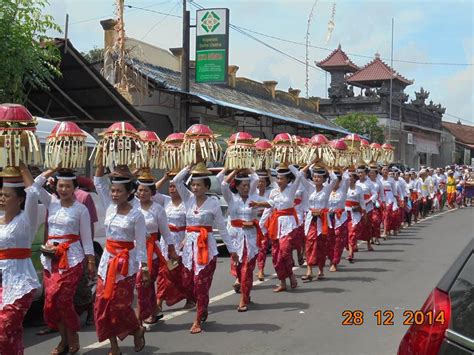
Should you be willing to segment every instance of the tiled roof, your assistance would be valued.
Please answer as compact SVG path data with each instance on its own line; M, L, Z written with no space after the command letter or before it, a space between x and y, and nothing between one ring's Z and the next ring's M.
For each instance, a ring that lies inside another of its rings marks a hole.
M340 44L337 49L336 49L327 57L321 61L316 63L317 66L323 69L344 69L348 72L354 72L360 69L357 65L352 62L346 54L341 48Z
M407 79L395 71L389 66L380 59L378 55L376 55L375 59L366 65L361 69L353 74L347 77L347 82L352 84L368 82L385 81L389 81L391 77L395 80L397 80L403 84L407 85L411 85L413 81Z
M347 131L333 123L317 113L308 111L295 106L290 106L276 100L269 100L265 98L245 92L233 89L223 85L215 85L196 83L191 81L190 86L190 94L200 99L210 103L233 108L247 112L270 117L289 122L301 124L339 133L347 133ZM134 61L131 65L151 81L167 90L178 92L182 92L180 88L180 73L162 67Z
M458 142L468 145L474 149L474 126L466 125L458 123L442 122L442 126L450 132L455 137Z

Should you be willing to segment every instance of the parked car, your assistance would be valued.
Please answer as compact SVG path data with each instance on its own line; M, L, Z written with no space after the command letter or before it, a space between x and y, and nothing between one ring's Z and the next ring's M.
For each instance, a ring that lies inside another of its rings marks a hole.
M444 355L452 354L461 355L474 354L474 241L472 239L430 294L421 309L420 316L412 324L404 336L399 346L398 355L431 355L435 354Z

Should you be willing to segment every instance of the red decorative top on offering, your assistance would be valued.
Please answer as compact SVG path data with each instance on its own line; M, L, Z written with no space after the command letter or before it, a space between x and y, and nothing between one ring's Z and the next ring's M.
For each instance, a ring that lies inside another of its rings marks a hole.
M343 141L345 140L339 139L335 139L330 142L331 147L338 150L346 150L348 149L347 144Z
M211 129L207 126L202 124L195 124L188 128L189 129L185 132L185 136L192 136L190 135L197 136L213 136L214 134Z
M115 122L110 126L101 134L102 138L98 143L96 147L97 151L95 164L98 164L98 158L102 159L102 165L107 166L112 169L118 165L130 165L135 168L139 168L146 167L147 163L143 154L142 148L142 144L137 131L134 126L126 122Z
M24 106L17 104L8 103L0 104L0 121L30 122L36 121L29 111Z
M228 147L225 153L225 158L224 167L228 169L245 169L252 168L256 165L255 158L256 147L255 146L255 140L252 135L246 132L237 132L232 135L227 142L228 143Z
M257 150L263 150L272 149L273 147L272 143L268 140L266 139L260 139L256 142L255 146L256 145Z
M0 105L0 167L3 168L9 167L14 168L19 166L20 160L27 165L42 163L42 158L40 146L38 138L35 134L37 121L25 107L17 104L6 103Z
M144 163L146 168L150 168L152 169L159 168L159 165L161 141L156 132L152 131L139 131L138 134L143 143L144 148L143 153L145 161Z
M212 161L215 162L219 161L221 154L221 149L219 145L216 141L216 136L208 126L200 124L194 124L186 131L182 147L183 161L184 165L195 164L202 162Z
M145 142L156 142L160 143L161 141L156 132L152 131L139 131L138 134L141 140Z
M85 146L86 134L73 122L61 122L56 124L47 139L45 149L45 167L50 168L57 168L60 163L62 168L69 169L83 168L86 166L87 156L87 147Z
M317 134L310 138L310 144L318 146L320 145L327 144L329 143L328 139L323 135L321 134Z
M76 123L72 122L61 122L57 124L56 124L47 139L55 137L78 136L86 137L86 135L83 130L79 128Z
M182 145L184 140L185 134L181 132L177 132L169 135L162 144L161 149L161 159L159 159L159 168L164 169L174 175L178 172L183 168L182 157Z

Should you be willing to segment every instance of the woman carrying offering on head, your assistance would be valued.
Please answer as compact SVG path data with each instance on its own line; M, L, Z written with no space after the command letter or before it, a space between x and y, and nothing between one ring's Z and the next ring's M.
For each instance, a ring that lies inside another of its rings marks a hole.
M34 182L43 187L49 177L57 173L54 177L56 189L54 194L50 194L42 187L39 191L39 198L41 202L48 210L48 236L47 241L42 251L41 261L44 268L44 284L45 288L44 319L49 328L58 330L62 339L57 347L53 350L51 354L60 354L68 349L68 353L77 353L80 349L78 333L80 329L80 321L75 309L73 300L78 285L83 275L83 259L87 258L87 267L90 278L94 278L96 273L94 250L92 241L90 216L86 207L75 199L75 190L78 186L75 174L70 170L49 169L37 177Z
M144 329L139 322L132 306L137 272L141 270L141 280L146 288L150 284L150 279L146 248L146 226L145 219L140 210L132 205L135 190L135 186L132 176L125 167L118 168L111 174L110 185L108 178L104 176L104 167L100 164L95 171L94 183L103 207L106 208L105 222L106 246L99 265L95 305L94 310L97 336L100 342L109 339L111 346L110 355L120 354L117 338L123 340L129 335L133 335L136 353L140 351L145 347Z

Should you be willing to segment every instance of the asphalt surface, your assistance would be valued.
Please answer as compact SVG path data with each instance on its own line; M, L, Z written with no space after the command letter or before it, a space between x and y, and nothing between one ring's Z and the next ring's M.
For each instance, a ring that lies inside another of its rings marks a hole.
M231 291L232 279L229 273L229 257L224 254L218 260L218 264L211 291L210 314L201 334L192 336L189 332L195 313L181 310L182 304L165 311L165 319L146 334L147 345L142 353L148 354L326 354L396 354L399 343L408 326L403 325L403 311L419 309L433 288L461 251L473 237L474 223L474 208L466 208L450 212L444 212L402 231L400 235L383 242L374 252L367 252L364 245L360 245L355 264L348 264L346 260L342 261L338 272L332 274L326 270L326 279L306 284L299 283L298 289L288 292L275 294L271 291L277 280L271 276L254 287L248 313L237 313L236 308L240 297ZM25 355L49 354L59 340L57 334L42 336L34 335L40 328L28 326L25 330ZM107 354L108 344L98 344L94 328L84 326L80 333L81 354ZM363 312L364 319L361 325L342 325L344 311L357 311ZM378 310L394 312L393 325L377 325L374 313ZM120 345L124 354L133 354L133 338L129 337ZM268 275L273 273L269 254L266 270ZM304 275L304 268L294 270L298 277Z

